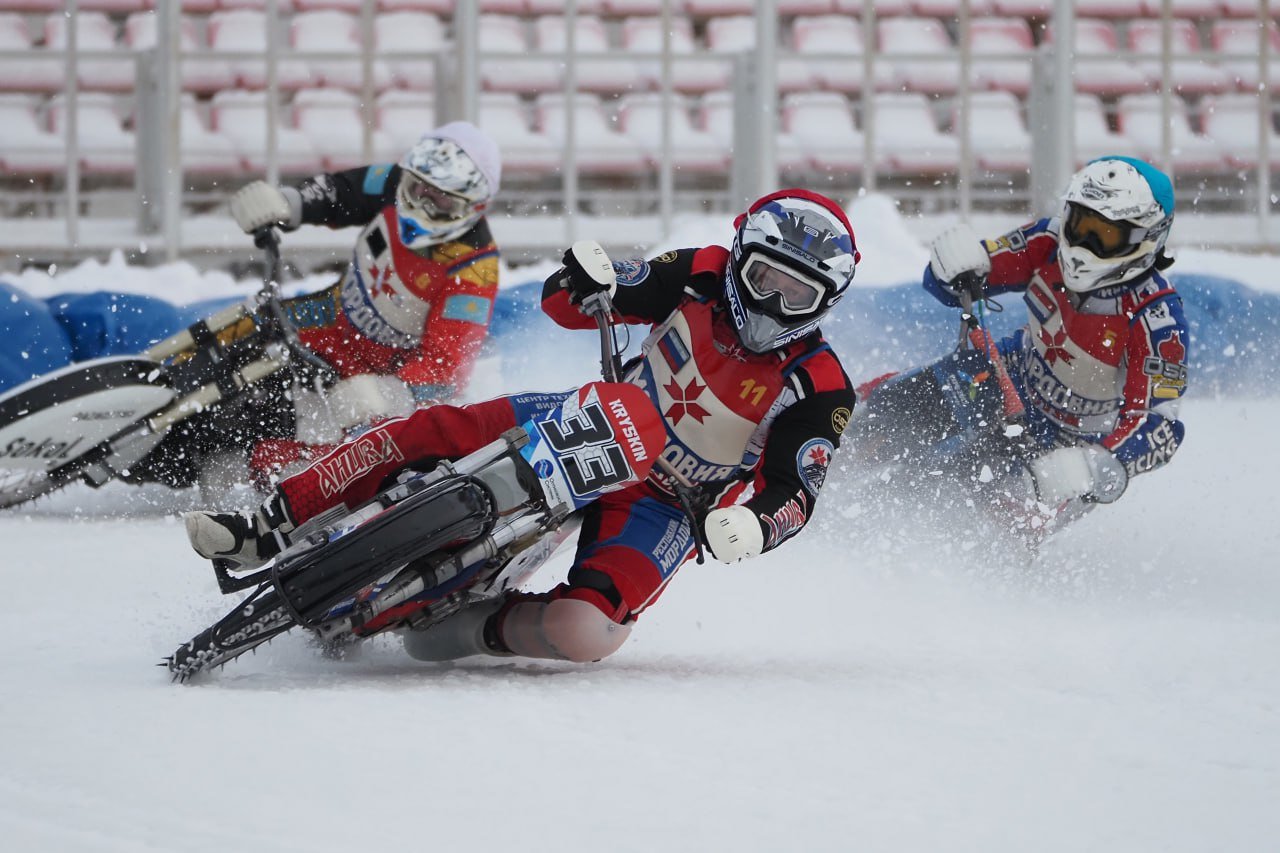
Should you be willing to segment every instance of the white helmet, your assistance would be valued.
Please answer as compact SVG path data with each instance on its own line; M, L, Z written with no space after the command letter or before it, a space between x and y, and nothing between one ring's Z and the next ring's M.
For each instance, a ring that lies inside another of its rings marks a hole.
M1059 261L1064 283L1071 290L1082 293L1120 284L1140 275L1159 263L1174 216L1173 188L1168 176L1144 161L1129 157L1110 156L1093 160L1074 175L1066 192L1060 228Z
M813 332L831 307L839 300L851 281L859 258L849 220L841 208L825 196L802 189L784 189L755 201L746 213L737 218L731 257L725 273L724 291L732 322L744 347L758 354L778 349Z
M430 132L413 147L400 163L401 173L396 196L396 205L401 240L409 249L421 249L457 238L474 226L499 188L501 165L497 147L493 140L476 126L466 122L452 122Z

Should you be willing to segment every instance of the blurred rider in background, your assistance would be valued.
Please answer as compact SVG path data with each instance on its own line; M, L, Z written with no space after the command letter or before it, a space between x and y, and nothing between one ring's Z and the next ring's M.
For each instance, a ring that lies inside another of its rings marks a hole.
M1110 155L1090 162L1071 178L1060 214L1025 225L993 240L981 240L967 224L944 231L931 245L931 260L922 277L925 290L950 307L959 306L958 293L966 276L985 278L987 295L1021 291L1028 310L1028 324L996 346L1025 410L1029 435L1039 453L1027 466L1039 502L1049 509L1051 519L1067 522L1101 503L1112 503L1122 495L1130 478L1166 465L1183 441L1185 427L1178 417L1179 402L1186 389L1189 334L1180 298L1162 272L1173 263L1164 251L1174 216L1173 188L1169 177L1143 160Z
M483 213L499 189L501 166L497 144L482 131L468 122L452 122L428 132L397 164L373 165L310 177L296 186L276 186L256 180L235 193L229 206L236 222L247 234L272 226L292 231L305 223L339 228L361 225L349 264L340 281L328 289L285 302L302 342L336 370L341 380L323 396L296 400L297 435L262 441L253 450L250 468L259 484L267 483L283 466L308 459L378 418L406 414L419 406L452 400L465 386L488 329L498 285L498 251Z

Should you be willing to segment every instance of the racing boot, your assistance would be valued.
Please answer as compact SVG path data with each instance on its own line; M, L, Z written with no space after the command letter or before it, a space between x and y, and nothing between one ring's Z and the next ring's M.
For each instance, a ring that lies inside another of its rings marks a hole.
M465 607L453 615L423 629L413 629L402 632L405 651L416 660L431 662L441 662L479 655L508 656L512 654L502 641L497 632L498 614L510 600L510 596L502 596Z
M289 543L288 535L294 528L282 495L277 492L256 510L231 513L196 511L184 513L184 522L191 546L199 555L230 571L244 572L259 568L282 551Z

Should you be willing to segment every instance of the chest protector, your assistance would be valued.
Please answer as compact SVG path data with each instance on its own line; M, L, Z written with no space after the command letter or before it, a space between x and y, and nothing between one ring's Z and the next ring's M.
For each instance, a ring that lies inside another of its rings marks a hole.
M714 303L688 297L665 321L654 328L642 346L642 356L629 370L626 379L644 389L664 418L668 440L662 455L677 471L696 484L728 480L744 469L754 469L763 440L761 432L776 413L775 406L785 390L789 364L808 348L800 343L776 353L757 355L744 349L724 317L714 310Z
M1021 356L1021 371L1029 401L1058 425L1082 434L1110 430L1121 407L1126 364L1126 350L1130 329L1130 316L1122 310L1119 299L1089 298L1080 310L1072 304L1070 293L1062 285L1056 265L1033 278L1024 295L1029 320Z
M381 345L412 350L421 343L437 284L447 276L447 265L435 258L435 248L425 257L406 248L399 240L394 206L388 206L362 230L356 242L351 263L340 285L340 305L349 322L364 336Z

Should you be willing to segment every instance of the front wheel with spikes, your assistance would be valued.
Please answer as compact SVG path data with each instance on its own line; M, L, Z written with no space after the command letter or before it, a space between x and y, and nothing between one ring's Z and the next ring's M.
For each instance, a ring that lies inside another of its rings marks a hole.
M296 624L293 616L271 584L265 583L247 599L216 623L183 645L165 661L175 680L185 681L201 671L222 665L287 631Z

